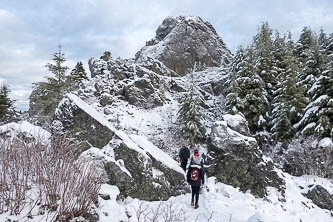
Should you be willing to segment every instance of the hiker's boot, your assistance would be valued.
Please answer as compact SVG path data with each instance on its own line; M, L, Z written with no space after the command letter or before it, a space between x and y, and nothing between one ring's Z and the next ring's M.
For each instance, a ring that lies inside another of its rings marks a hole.
M199 205L197 203L194 208L195 209L199 208Z
M192 206L194 206L194 200L192 198L191 205Z

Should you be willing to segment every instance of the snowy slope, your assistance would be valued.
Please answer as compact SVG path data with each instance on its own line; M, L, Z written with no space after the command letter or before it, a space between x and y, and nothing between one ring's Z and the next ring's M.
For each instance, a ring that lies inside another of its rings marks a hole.
M107 185L102 188L104 193L109 193L114 197L106 201L101 199L100 218L101 222L116 221L136 221L141 207L141 211L146 208L148 209L142 214L148 213L146 220L142 217L142 221L149 221L148 218L153 216L153 212L158 212L158 221L165 221L166 212L168 207L172 209L175 217L182 218L180 221L200 221L204 222L209 221L215 221L222 222L226 221L235 222L312 222L328 222L333 221L333 218L328 210L324 210L319 208L301 194L302 190L299 186L300 184L304 185L309 183L314 184L320 184L332 192L333 186L333 181L310 176L298 177L293 177L287 174L281 173L285 178L286 182L286 195L285 200L275 189L269 189L269 193L268 198L258 199L248 193L243 193L231 186L220 183L216 183L214 177L208 178L207 186L207 190L200 195L199 204L199 209L194 209L190 205L191 196L188 194L170 198L167 202L147 202L129 198L122 202L115 201L115 193L117 189L111 186ZM128 218L129 214L132 217Z

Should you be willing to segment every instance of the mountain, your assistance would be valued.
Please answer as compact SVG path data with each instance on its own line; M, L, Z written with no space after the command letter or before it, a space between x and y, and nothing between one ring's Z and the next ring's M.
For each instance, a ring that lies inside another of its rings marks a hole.
M244 221L248 222L261 221L269 222L274 221L333 221L331 212L332 208L333 191L332 180L311 176L296 177L282 171L272 159L264 155L253 135L250 134L248 123L242 114L227 114L224 107L226 86L230 71L229 66L233 58L231 53L216 32L212 25L198 17L167 17L156 31L156 37L148 42L136 55L135 59L93 58L89 59L90 80L82 84L75 90L66 94L57 107L51 126L52 139L67 137L79 160L92 164L94 172L88 176L101 175L101 187L90 205L89 211L78 217L73 221ZM183 171L177 161L178 152L182 143L187 142L179 129L178 115L181 105L181 99L189 93L193 83L203 100L199 104L204 118L203 125L207 134L201 144L190 147L191 153L197 149L204 160L207 180L200 197L198 211L190 207L190 190ZM37 221L48 221L62 213L70 218L73 213L63 212L56 202L64 199L62 194L65 181L58 194L51 193L56 201L52 206L37 205L29 214L28 206L22 212ZM6 212L0 213L0 220L15 220L24 216L13 216ZM28 200L33 200L37 185L32 187L32 191L27 191ZM0 135L9 135L11 131L6 130L6 126L0 130ZM56 151L52 156L57 159L60 155ZM74 167L73 174L81 171ZM14 125L13 131L20 127ZM69 201L74 201L80 198L74 198Z
M200 17L179 16L177 17L167 17L158 28L156 31L156 36L145 45L135 56L136 62L144 61L148 58L156 59L160 61L169 68L182 76L189 72L193 69L194 63L199 63L205 67L218 67L230 64L232 60L232 55L227 47L212 25L208 22L202 20Z

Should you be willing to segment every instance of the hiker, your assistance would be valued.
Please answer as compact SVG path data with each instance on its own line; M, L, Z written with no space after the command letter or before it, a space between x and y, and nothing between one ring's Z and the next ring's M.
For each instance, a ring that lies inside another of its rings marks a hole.
M191 159L189 168L187 174L187 182L191 185L192 193L191 206L194 206L195 210L199 207L198 203L201 184L204 185L204 176L205 172L204 171L203 162L199 154L198 150L195 150L194 153L193 157ZM194 201L194 196L195 198L195 204Z
M179 152L179 160L181 164L181 168L183 168L184 172L186 172L186 168L188 160L190 157L190 153L189 149L184 145L186 144L182 144L182 146Z

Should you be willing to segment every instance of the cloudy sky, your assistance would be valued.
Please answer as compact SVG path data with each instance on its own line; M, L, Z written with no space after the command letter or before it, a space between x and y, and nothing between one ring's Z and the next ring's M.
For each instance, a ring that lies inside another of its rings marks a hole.
M333 0L279 0L275 1L261 0L216 0L212 1L194 0L93 0L61 0L57 1L33 0L0 0L0 82L5 82L11 90L11 97L17 100L15 105L17 109L24 110L28 109L28 98L32 89L32 83L41 81L49 74L44 65L50 61L53 53L57 51L57 46L60 40L68 65L72 69L77 62L82 61L87 68L87 62L90 57L99 57L105 51L111 51L114 57L130 58L145 44L145 42L155 36L155 31L166 16L191 15L196 15L211 23L230 49L235 52L238 45L248 45L262 21L268 21L273 30L279 30L281 34L289 30L293 33L296 41L303 26L308 26L318 33L321 26L328 33L333 33Z

